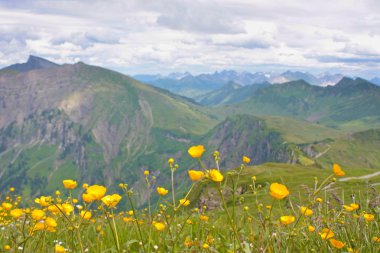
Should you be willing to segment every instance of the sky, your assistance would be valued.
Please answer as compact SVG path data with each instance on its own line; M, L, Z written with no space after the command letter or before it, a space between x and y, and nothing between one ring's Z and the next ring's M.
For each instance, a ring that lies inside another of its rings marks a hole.
M25 62L30 54L42 57L57 63L74 63L79 61L108 68L132 75L179 72L188 71L195 74L229 69L253 72L261 71L278 72L289 70L307 71L315 74L323 72L337 73L368 78L380 75L380 0L372 0L231 0L85 0L81 1L63 0L0 0L0 68L16 63Z

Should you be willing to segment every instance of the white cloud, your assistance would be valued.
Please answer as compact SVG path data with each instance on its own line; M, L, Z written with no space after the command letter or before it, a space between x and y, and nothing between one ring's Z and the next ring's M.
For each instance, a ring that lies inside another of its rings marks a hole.
M108 1L94 0L75 1L69 0L45 0L5 1L0 0L0 67L24 61L30 53L54 60L59 63L81 61L119 70L126 73L147 73L179 71L187 70L197 72L220 70L226 68L253 71L257 70L288 69L323 71L333 69L337 71L353 71L357 74L374 75L380 72L380 50L375 46L380 44L380 6L376 0L337 0L326 3L318 0L303 1L295 0L284 1L274 0L202 0L190 1L174 0L170 1L160 0L112 0Z

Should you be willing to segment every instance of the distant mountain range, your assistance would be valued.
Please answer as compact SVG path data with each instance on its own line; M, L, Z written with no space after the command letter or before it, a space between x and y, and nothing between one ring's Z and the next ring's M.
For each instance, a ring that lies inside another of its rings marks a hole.
M158 75L137 75L133 77L142 82L150 84L171 91L171 92L199 100L198 97L201 97L210 92L221 88L227 83L232 82L244 86L255 84L270 83L272 84L283 83L296 80L304 80L312 85L323 86L334 85L342 79L344 75L325 73L315 76L307 72L291 71L287 71L283 73L267 72L257 72L253 73L247 72L238 72L230 70L224 70L224 71L208 74L192 75L188 72L182 73L174 73L166 76Z

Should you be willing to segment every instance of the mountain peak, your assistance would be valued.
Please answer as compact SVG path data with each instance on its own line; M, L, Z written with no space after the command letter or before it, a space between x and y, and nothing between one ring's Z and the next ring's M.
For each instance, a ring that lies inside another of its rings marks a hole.
M54 67L60 66L59 65L43 58L32 55L30 55L26 63L22 63L14 64L4 68L4 70L11 70L19 72L26 72L37 69L44 69Z

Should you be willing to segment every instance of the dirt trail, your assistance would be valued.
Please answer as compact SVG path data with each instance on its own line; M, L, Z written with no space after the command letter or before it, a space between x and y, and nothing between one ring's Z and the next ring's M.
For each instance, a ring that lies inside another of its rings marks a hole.
M342 182L344 181L347 181L359 179L367 179L380 175L380 171L379 171L369 174L361 176L356 177L352 177L342 178L338 180Z

